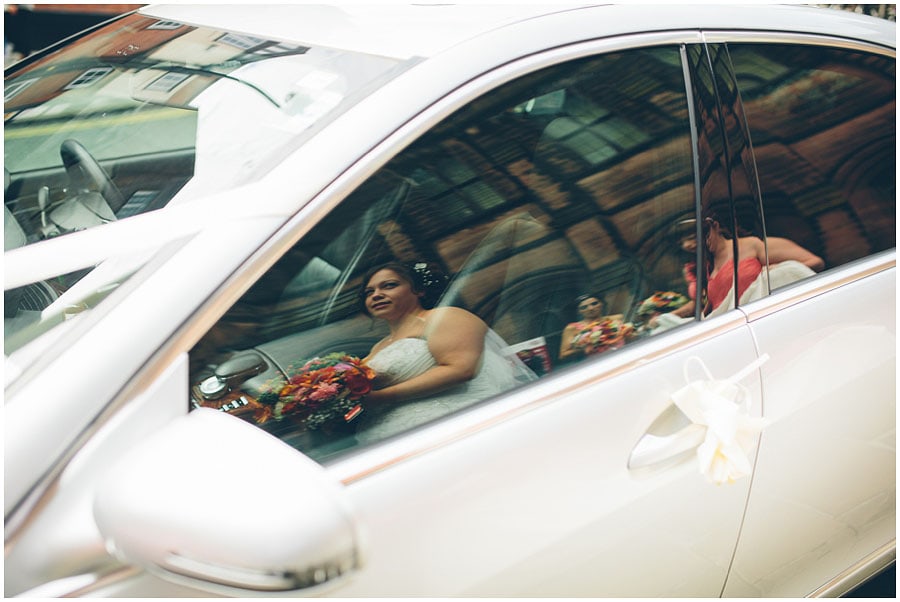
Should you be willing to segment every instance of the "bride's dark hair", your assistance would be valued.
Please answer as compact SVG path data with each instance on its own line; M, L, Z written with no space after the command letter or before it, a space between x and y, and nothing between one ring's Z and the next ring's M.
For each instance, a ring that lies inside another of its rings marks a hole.
M445 291L448 278L435 265L424 262L403 263L399 262L388 262L376 266L367 271L362 280L362 286L359 292L359 300L362 311L368 313L365 304L365 291L369 281L375 273L387 269L392 271L409 283L414 292L422 294L420 303L424 309L432 309L437 303Z

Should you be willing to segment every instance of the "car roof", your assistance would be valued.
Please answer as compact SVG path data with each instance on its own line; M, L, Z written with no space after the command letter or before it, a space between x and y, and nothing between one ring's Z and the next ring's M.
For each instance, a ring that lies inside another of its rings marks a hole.
M757 5L715 4L685 5L662 4L652 6L652 17L648 16L648 6L641 4L560 4L417 4L404 5L342 4L322 5L304 4L260 5L256 4L192 5L153 5L142 8L140 13L184 23L207 26L269 38L368 53L401 59L435 56L443 51L489 32L555 14L562 19L550 18L541 30L541 44L552 47L555 37L562 43L571 43L576 37L583 39L630 33L671 29L754 30L789 31L806 34L826 34L867 41L891 48L896 48L896 23L843 10L805 5Z
M184 23L214 27L305 44L337 48L402 59L431 56L451 46L489 30L537 16L574 9L575 5L500 4L492 5L441 4L387 5L360 4L328 5L324 4L260 5L156 5L143 8L141 13Z

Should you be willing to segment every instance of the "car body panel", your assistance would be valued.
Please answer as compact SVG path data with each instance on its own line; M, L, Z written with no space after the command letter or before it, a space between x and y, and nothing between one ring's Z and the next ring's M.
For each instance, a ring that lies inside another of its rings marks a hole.
M97 576L121 569L121 565L105 551L104 543L93 518L94 492L102 475L106 473L123 449L131 448L145 437L162 428L178 416L183 416L183 391L187 381L187 356L181 356L144 393L134 397L128 407L115 415L66 466L56 478L59 494L52 497L40 514L31 517L24 534L14 541L19 553L6 559L7 587L22 590L39 583L39 588L25 595L41 597L59 596L77 589L81 585L94 585ZM7 483L13 473L7 468ZM65 558L66 562L60 563L58 558Z
M45 381L28 377L30 371L46 369L40 362L30 368L16 385L6 403L5 416L22 427L7 432L4 443L5 455L4 495L7 514L34 484L34 476L52 470L52 466L80 436L147 361L197 305L210 295L233 268L233 262L237 262L269 235L273 227L271 219L239 220L226 228L193 238L153 274L149 275L114 307L97 323L78 324L55 344L58 356L52 357L55 377L66 384L64 394L47 397ZM115 365L100 361L83 364L77 357L103 357L110 340L119 332L129 332L134 343L114 356ZM209 241L219 240L220 235L242 240L246 246L234 245L224 248ZM172 287L181 291L181 299L194 299L176 308L170 304ZM211 266L203 273L181 269L179 257L188 264ZM45 400L40 413L25 401L36 397ZM29 463L11 462L14 457L29 457ZM46 421L46 415L56 416L56 420ZM159 324L170 324L169 330Z
M619 374L596 380L578 378L578 369L548 380L540 404L514 419L494 421L482 417L483 431L464 430L470 434L424 454L394 451L410 459L351 482L348 489L361 513L371 547L380 551L338 595L425 595L435 587L452 596L631 596L718 597L733 549L730 540L740 526L740 517L750 483L724 487L707 482L697 469L697 457L691 452L642 470L628 470L628 454L670 403L670 394L685 385L685 365L698 348L687 347ZM701 346L720 360L708 367L715 376L730 377L756 358L746 328L733 322ZM660 566L659 579L648 580L641 566ZM751 375L744 383L757 395L758 380ZM622 363L640 358L637 346L634 355L620 357ZM331 469L339 473L345 470L340 461ZM384 452L376 449L368 453L376 458Z
M761 440L758 467L745 519L745 528L735 556L733 576L724 595L740 597L764 595L803 596L812 593L803 584L819 581L824 583L843 568L861 561L870 551L892 542L895 530L896 418L896 325L893 307L880 301L895 296L896 283L895 268L891 267L833 289L826 295L802 295L801 301L749 322L760 350L772 358L761 369L766 384L764 394L765 414L771 422ZM822 481L808 468L822 464L836 478ZM786 546L795 560L787 566L772 559ZM763 524L784 535L776 539L762 536ZM870 265L893 266L892 258L873 258ZM777 304L778 294L765 301ZM841 269L832 278L839 281Z

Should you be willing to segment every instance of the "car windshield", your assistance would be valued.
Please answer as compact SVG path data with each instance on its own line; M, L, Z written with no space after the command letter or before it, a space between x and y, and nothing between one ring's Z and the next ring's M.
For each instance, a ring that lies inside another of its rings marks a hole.
M4 93L4 252L165 207L179 205L258 180L292 150L350 106L407 67L411 61L288 42L131 14L7 70ZM143 263L140 258L121 263L107 260L72 271L57 254L41 253L39 261L16 261L16 270L26 272L5 280L5 354L26 355L33 341L55 339L50 331L63 331L68 319L93 307Z
M5 250L203 196L258 179L317 129L406 67L408 61L263 38L132 14L6 72L4 96Z

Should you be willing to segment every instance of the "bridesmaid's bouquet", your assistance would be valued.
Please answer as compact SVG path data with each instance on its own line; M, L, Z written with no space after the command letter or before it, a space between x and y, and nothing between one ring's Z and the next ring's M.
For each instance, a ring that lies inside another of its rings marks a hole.
M618 349L624 345L628 336L633 332L634 326L618 318L610 317L604 317L597 321L588 323L574 336L572 343L573 347L580 349L586 354L596 354L612 349Z
M259 396L259 402L271 406L276 421L291 416L301 418L309 429L315 430L327 425L347 423L353 420L363 411L361 399L371 391L375 373L371 368L362 364L359 358L342 353L332 353L308 361L284 382L273 385Z
M643 301L638 308L636 315L642 319L647 319L655 314L666 313L670 312L686 304L688 301L687 297L676 292L668 291L663 292L657 292Z

